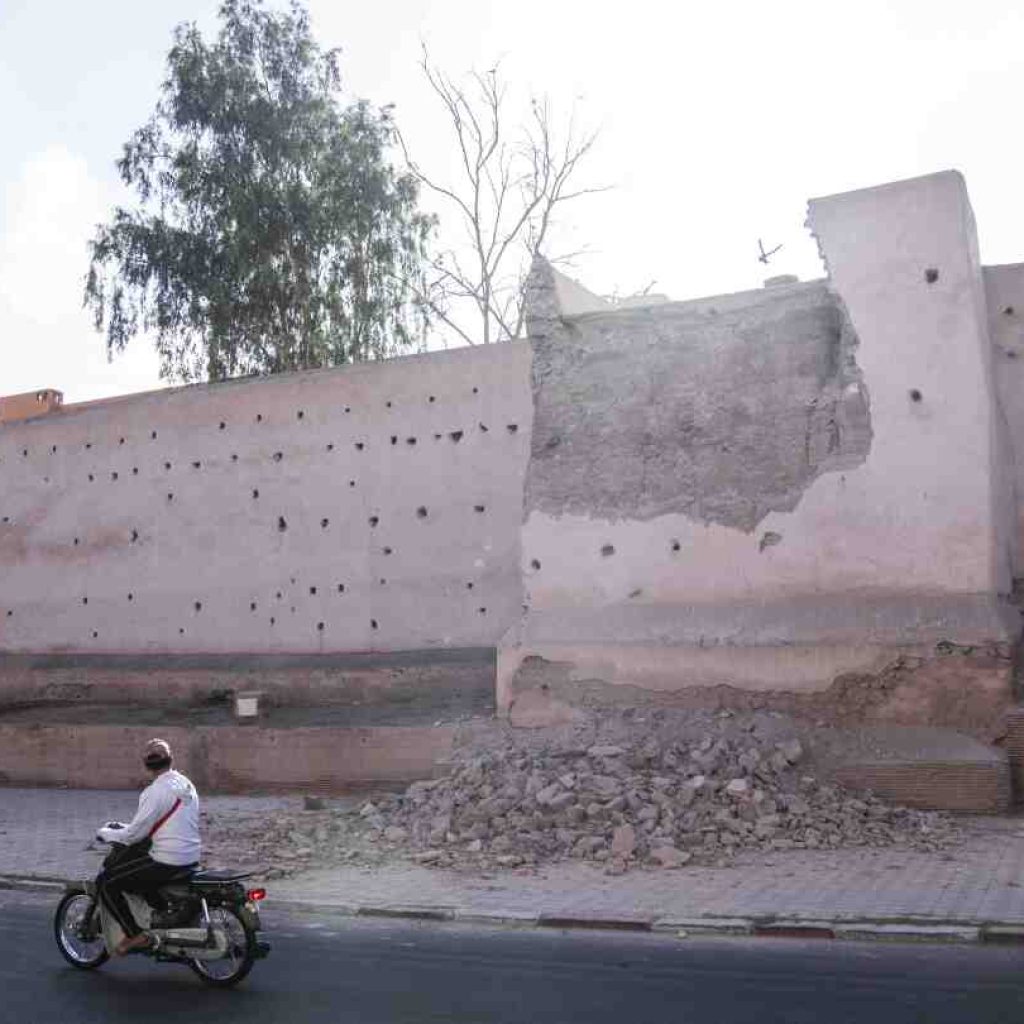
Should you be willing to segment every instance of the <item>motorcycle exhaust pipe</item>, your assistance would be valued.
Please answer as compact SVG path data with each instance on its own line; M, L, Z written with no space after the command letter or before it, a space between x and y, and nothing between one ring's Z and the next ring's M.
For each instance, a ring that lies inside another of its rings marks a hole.
M158 930L153 933L160 938L162 944L169 946L196 947L208 947L212 944L210 935L205 928L186 928L182 929L176 929Z

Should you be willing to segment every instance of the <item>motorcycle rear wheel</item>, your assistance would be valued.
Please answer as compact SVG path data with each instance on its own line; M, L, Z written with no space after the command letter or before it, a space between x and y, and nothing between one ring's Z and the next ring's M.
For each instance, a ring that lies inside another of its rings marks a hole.
M110 958L103 935L96 926L95 917L97 911L93 911L93 899L84 892L70 892L63 897L56 910L54 920L54 935L62 956L73 966L83 970L96 969ZM89 932L83 932L83 924L90 915L94 919Z
M215 906L209 910L212 926L226 931L228 943L228 952L224 958L214 960L196 959L189 960L189 967L206 983L214 987L225 988L235 985L247 976L255 962L257 951L257 942L255 932L231 906Z

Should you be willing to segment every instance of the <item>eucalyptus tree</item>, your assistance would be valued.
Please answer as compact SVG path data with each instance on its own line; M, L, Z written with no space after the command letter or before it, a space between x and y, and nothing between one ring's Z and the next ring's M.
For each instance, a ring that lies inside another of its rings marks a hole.
M91 240L85 299L113 357L141 332L154 336L164 378L188 380L281 372L383 357L422 342L427 325L420 283L432 220L418 211L418 183L412 172L395 169L389 158L395 134L391 111L362 101L342 102L337 50L322 50L314 39L306 10L295 0L285 11L271 11L259 0L223 0L217 37L208 42L194 23L176 28L155 112L126 142L116 168L137 201L116 210Z

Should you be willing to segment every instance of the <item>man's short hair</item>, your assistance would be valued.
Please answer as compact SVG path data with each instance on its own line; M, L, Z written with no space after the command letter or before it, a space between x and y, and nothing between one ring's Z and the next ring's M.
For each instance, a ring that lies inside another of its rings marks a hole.
M144 756L144 764L151 769L158 769L170 766L173 758L169 743L161 739L152 739L146 745Z

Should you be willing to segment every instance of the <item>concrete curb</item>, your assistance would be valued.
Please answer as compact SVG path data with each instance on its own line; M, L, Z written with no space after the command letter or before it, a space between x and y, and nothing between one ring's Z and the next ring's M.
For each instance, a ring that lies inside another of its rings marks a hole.
M303 913L322 913L348 917L363 917L507 927L538 927L550 929L644 932L675 935L681 938L704 936L735 936L839 940L1024 945L1024 922L938 920L931 918L857 918L845 915L838 919L764 916L738 917L712 916L654 918L647 916L532 912L519 909L465 909L448 905L356 904L327 903L271 898L270 906ZM0 875L0 889L54 893L63 889L69 880L52 876Z

